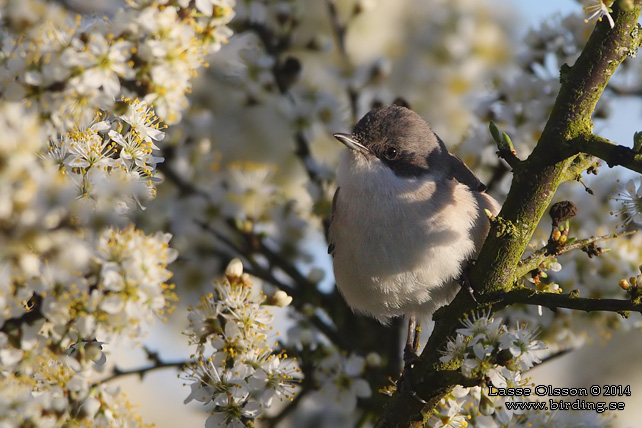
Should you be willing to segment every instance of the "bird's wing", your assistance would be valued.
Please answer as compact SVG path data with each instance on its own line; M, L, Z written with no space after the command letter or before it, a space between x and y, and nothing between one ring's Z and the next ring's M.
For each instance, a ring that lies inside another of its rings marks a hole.
M336 209L340 187L338 187L333 197L332 204L332 208L331 213L330 222L329 226L331 227L334 216ZM331 234L329 234L328 239L329 244L328 247L328 254L333 255L335 247L335 245L331 238Z
M450 154L450 165L449 172L451 177L460 183L468 186L472 189L476 191L482 192L486 190L486 187L473 172L461 159L454 155Z

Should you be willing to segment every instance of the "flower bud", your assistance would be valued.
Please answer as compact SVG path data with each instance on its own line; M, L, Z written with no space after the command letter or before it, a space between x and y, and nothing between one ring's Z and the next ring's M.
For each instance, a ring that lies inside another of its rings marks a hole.
M100 410L101 405L100 401L92 397L88 397L82 404L79 409L80 415L84 418L93 419L98 411Z
M480 413L485 416L489 416L493 414L495 411L495 407L493 402L483 393L482 392L480 400L479 409Z
M355 16L365 12L367 12L375 8L376 4L374 0L360 0L356 2L356 3L353 10L353 13Z
M106 357L103 351L101 346L102 342L90 342L85 345L86 353L87 358L92 361L98 366L102 366L106 361Z
M278 290L267 300L267 304L279 307L284 307L289 305L293 301L292 297L282 290Z
M551 262L549 265L549 270L556 272L560 271L562 267L560 263L556 262Z
M242 263L238 258L234 258L234 259L230 261L225 271L225 275L230 282L233 282L240 278L243 273L243 267Z
M511 153L516 154L516 152L514 148L514 146L510 137L506 132L502 132L502 140L501 144L503 149L508 149Z
M491 135L493 138L495 142L500 143L502 142L502 138L500 132L494 122L491 121L489 124L489 128Z
M619 285L623 290L627 290L630 288L630 284L628 280L627 279L623 279L619 281Z

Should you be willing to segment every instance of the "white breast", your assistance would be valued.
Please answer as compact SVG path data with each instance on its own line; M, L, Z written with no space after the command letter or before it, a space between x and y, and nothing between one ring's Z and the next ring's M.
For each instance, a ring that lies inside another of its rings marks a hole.
M487 233L488 221L482 209L487 208L496 214L499 205L488 195L472 191L469 187L441 177L427 175L419 179L398 177L380 161L367 161L361 156L346 151L341 158L337 175L337 184L340 189L330 230L330 240L334 245L334 272L337 285L348 303L355 310L385 321L390 317L414 314L420 317L429 316L434 310L454 297L460 286L453 282L459 277L466 262L475 256Z

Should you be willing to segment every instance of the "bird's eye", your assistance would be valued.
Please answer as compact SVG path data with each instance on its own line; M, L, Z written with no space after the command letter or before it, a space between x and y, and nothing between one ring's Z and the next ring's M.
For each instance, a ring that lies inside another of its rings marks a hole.
M386 159L391 160L393 160L397 158L398 154L399 154L397 149L394 147L388 147L386 150L384 156L385 154Z

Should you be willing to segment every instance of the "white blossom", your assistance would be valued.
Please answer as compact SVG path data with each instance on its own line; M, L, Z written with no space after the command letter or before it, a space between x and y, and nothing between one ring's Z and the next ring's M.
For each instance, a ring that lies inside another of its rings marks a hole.
M632 222L642 224L642 180L636 185L636 180L631 179L624 183L620 183L618 186L618 191L617 196L611 198L615 201L620 203L621 207L617 211L617 215L623 216L623 222L626 225Z
M605 15L609 22L610 27L613 28L614 27L614 23L613 19L610 14L612 11L610 7L614 0L583 0L587 3L584 7L584 12L590 15L584 21L587 22L595 18L600 22Z

